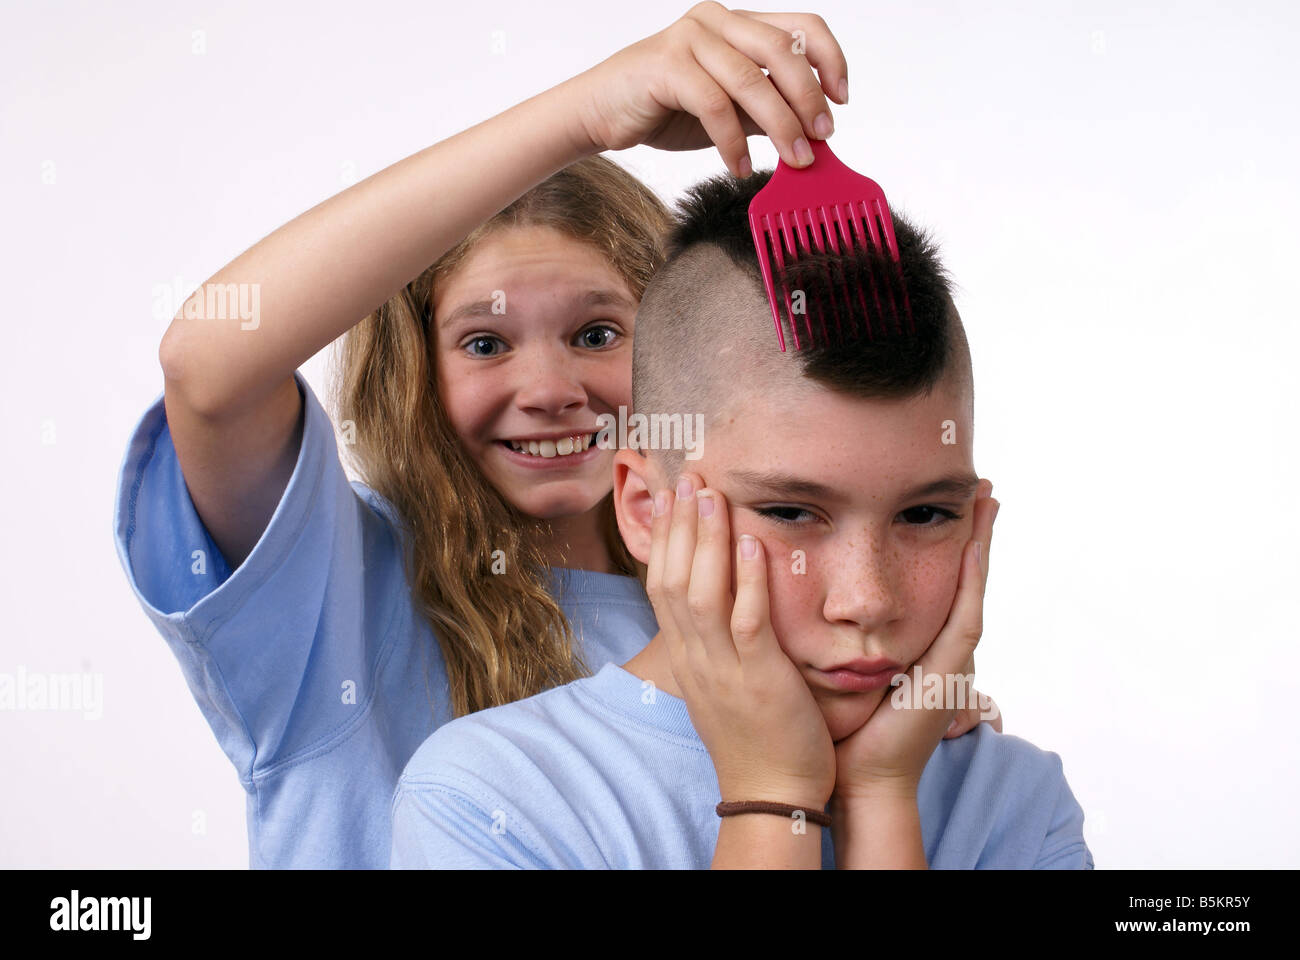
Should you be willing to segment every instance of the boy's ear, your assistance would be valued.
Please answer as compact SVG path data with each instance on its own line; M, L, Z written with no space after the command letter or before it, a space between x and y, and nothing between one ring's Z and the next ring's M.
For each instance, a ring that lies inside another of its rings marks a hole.
M633 557L642 564L648 564L652 538L652 507L654 494L665 485L660 467L640 452L627 448L616 451L614 462L614 478L613 493L617 524L624 543Z

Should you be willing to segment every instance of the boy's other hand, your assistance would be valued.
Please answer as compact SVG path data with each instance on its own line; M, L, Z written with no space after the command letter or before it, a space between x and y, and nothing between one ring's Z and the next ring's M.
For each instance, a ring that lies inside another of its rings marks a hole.
M574 140L595 152L624 149L643 143L664 150L694 150L715 144L731 173L746 178L752 171L746 137L767 133L785 163L802 168L813 160L807 139L826 139L834 129L828 96L843 104L847 98L847 64L842 50L822 18L812 13L774 13L731 10L711 0L697 4L669 27L618 52L565 84L574 94L575 121Z
M888 796L914 797L922 772L957 711L947 702L942 710L913 705L913 696L920 702L926 686L916 689L915 668L920 666L923 678L938 673L943 691L954 689L945 679L951 675L971 676L975 648L982 634L983 603L993 523L999 503L991 497L992 485L985 479L976 495L972 538L964 547L958 585L948 619L934 641L906 672L908 689L890 691L862 727L836 744L836 801L846 803ZM974 688L967 679L958 682L970 703ZM901 692L904 706L894 706L895 695Z
M967 733L983 722L988 722L993 729L1000 733L1003 731L1003 719L999 708L992 698L975 690L974 702L968 701L969 705L957 711L955 716L942 739L954 739ZM973 653L963 673L973 677L976 671Z
M731 586L733 555L727 503L718 490L702 490L698 476L683 473L678 496L664 489L657 499L646 585L669 656L673 676L682 691L692 722L712 757L723 801L766 800L822 811L835 785L835 749L823 716L804 680L780 646L770 621L765 554L758 538L743 537L734 550L736 588L733 598ZM747 542L753 545L752 556L742 546Z

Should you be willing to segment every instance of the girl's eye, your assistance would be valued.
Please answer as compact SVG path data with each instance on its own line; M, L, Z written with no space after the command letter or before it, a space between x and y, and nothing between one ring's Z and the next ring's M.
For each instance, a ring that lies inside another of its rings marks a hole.
M581 332L578 337L582 344L593 349L599 349L609 346L621 334L614 328L607 325L600 325L590 327Z
M927 506L918 506L902 511L899 515L905 518L908 525L923 527L938 527L943 526L955 520L961 519L960 515L939 507Z
M465 348L473 356L492 356L501 351L492 349L495 344L504 347L504 342L495 336L481 335L473 338L465 344Z
M755 512L778 523L792 526L799 525L805 525L816 520L816 515L805 509L793 506L755 507ZM804 520L805 517L812 520Z

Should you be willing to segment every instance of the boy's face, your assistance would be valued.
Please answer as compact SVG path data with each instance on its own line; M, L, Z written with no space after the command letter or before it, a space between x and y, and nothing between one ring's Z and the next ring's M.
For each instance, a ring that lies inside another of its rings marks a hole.
M867 690L850 674L834 673L835 668L861 660L888 660L904 671L922 655L944 625L955 595L962 551L973 530L972 509L978 482L972 463L971 419L966 400L946 381L929 396L889 402L851 398L804 379L781 400L755 393L734 408L739 412L706 432L702 458L682 465L726 497L733 541L745 532L761 540L767 560L771 619L781 646L803 676L822 711L834 741L859 729L891 690L887 685ZM927 485L954 480L956 489L924 493ZM791 488L793 479L819 485L823 490Z

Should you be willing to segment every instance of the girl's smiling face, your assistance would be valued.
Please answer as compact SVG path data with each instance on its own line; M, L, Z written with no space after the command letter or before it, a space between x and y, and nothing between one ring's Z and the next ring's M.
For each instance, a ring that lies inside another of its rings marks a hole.
M955 595L963 549L972 532L974 499L979 482L973 468L969 401L944 383L929 396L893 401L864 400L841 395L810 381L803 381L794 398L775 401L756 395L732 421L709 435L699 467L685 465L727 498L733 540L745 532L761 540L767 561L771 621L780 643L813 692L835 741L860 729L891 688L853 689L853 677L830 672L854 661L892 661L902 673L923 654L945 624Z
M544 520L574 517L592 510L611 491L613 450L603 450L590 441L599 429L598 416L631 405L632 338L637 302L618 272L593 248L548 227L530 226L499 230L482 240L448 279L434 287L434 349L439 394L453 429L489 481L508 501L527 514Z

